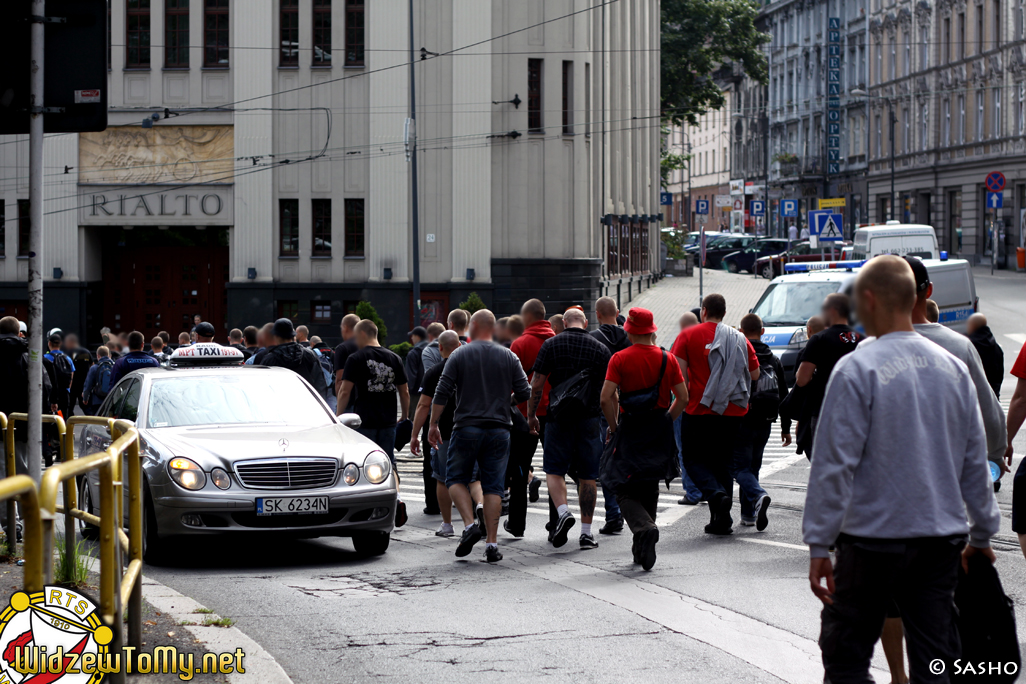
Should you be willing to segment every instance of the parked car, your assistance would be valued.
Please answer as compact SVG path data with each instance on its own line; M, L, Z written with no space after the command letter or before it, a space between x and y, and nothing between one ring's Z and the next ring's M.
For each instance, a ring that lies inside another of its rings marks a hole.
M829 246L826 247L825 256L819 248L813 249L809 241L805 240L794 245L791 249L778 254L761 257L757 259L755 265L756 273L765 278L772 279L784 273L784 264L826 260L831 260ZM838 251L851 244L849 241L842 243L834 243L835 258Z
M729 272L736 273L743 271L755 273L755 264L758 258L778 254L786 250L788 246L788 240L779 238L760 238L751 243L743 249L729 254L723 257L722 263Z

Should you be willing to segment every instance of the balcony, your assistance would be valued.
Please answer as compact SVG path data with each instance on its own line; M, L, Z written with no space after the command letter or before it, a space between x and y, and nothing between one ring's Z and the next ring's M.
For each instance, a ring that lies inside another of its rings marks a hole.
M819 156L811 156L800 158L795 155L782 154L775 157L772 166L773 176L778 179L797 178L811 176L822 176L824 172L824 163Z

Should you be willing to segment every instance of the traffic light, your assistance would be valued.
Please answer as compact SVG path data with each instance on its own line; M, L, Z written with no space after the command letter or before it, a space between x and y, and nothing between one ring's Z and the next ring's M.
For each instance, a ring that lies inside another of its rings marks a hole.
M46 0L44 17L31 17L31 0L7 0L4 4L6 33L0 44L0 64L5 65L0 72L0 135L29 133L30 81L30 26L33 21L43 21L45 30L44 47L44 131L48 133L102 131L107 127L107 31L108 13L107 0Z

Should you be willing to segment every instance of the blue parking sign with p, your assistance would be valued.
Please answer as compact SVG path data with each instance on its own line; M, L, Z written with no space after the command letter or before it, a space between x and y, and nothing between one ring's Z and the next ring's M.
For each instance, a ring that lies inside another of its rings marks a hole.
M780 204L780 215L783 217L789 217L793 218L798 216L798 200L782 200Z
M752 216L765 216L765 202L761 200L752 200L750 211Z
M696 200L695 213L698 214L709 214L709 200Z

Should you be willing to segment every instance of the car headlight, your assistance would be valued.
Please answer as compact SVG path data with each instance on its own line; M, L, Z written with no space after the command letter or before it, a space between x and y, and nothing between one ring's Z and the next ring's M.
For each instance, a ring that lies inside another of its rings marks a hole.
M231 484L230 478L227 472L220 468L215 468L211 471L210 476L212 481L219 489L226 490L230 488Z
M206 476L200 467L195 462L186 458L178 457L171 460L168 466L169 473L172 479L178 484L184 488L190 490L199 490L204 487L206 480Z
M346 484L351 486L356 484L358 482L360 475L359 467L352 463L346 465L343 471L343 479Z
M390 473L391 465L387 456L379 452L374 452L368 456L363 466L363 470L367 480L374 484L379 484L385 481Z
M807 331L805 327L802 327L795 331L789 341L788 346L793 347L801 346L807 342Z

